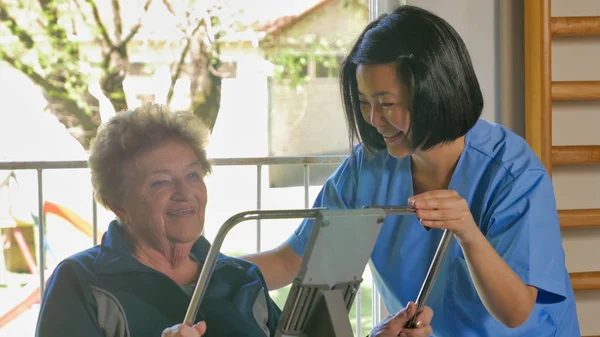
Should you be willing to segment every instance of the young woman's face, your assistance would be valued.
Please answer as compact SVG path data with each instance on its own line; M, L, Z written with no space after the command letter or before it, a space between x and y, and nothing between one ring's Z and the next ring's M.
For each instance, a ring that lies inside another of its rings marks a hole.
M361 113L365 121L377 129L384 139L390 154L398 159L411 154L411 148L406 137L410 124L410 114L407 108L409 100L408 88L398 81L396 65L392 63L388 64L358 65L356 72Z

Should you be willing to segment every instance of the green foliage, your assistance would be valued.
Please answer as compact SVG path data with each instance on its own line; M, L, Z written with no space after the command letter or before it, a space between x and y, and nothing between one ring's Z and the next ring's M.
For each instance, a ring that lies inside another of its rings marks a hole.
M279 83L284 83L293 88L298 88L303 86L311 80L311 76L317 74L321 77L336 77L339 71L340 64L337 49L330 46L327 42L321 41L309 43L302 47L303 52L298 52L298 49L290 47L281 49L273 50L267 53L267 60L275 65L274 74L275 80ZM310 73L311 62L315 69L313 74Z
M6 56L4 59L8 58L9 50L13 53L28 56L30 67L23 62L19 62L19 67L14 67L31 77L34 73L42 77L38 81L45 80L47 94L53 97L80 97L87 88L84 84L88 78L86 73L82 71L87 61L85 56L80 53L79 45L71 39L73 35L68 33L59 18L59 14L65 14L69 9L59 5L65 3L56 1L40 1L38 6L31 2L20 2L16 4L8 2L0 4L0 20L6 27L10 36L16 37L13 42L2 46ZM24 18L34 15L38 18L34 21L27 23Z
M174 27L164 25L164 29L176 28L181 32L181 36L173 36L173 42L182 39L177 66L173 69L167 102L171 99L177 80L185 73L210 73L220 67L220 52L216 41L230 29L236 21L238 11L224 0L201 1L197 0L118 0L112 1L80 0L0 0L0 61L4 61L28 77L41 88L49 103L48 107L86 148L94 134L100 121L98 92L90 93L89 85L98 81L103 94L117 111L128 108L123 81L131 71L129 52L140 52L138 33L143 29L142 24L150 6L162 6L161 10L174 18ZM192 102L191 111L210 111L209 116L213 125L220 105L219 81L218 76L193 76L190 89L192 97L210 96L211 106L199 106L199 102ZM165 48L164 41L151 41L145 45L154 52ZM148 69L137 69L140 75L154 72L150 64Z
M286 83L294 88L303 85L311 79L308 73L309 56L305 55L298 56L292 49L287 49L284 51L269 55L267 59L275 65L274 76L277 81L281 83Z

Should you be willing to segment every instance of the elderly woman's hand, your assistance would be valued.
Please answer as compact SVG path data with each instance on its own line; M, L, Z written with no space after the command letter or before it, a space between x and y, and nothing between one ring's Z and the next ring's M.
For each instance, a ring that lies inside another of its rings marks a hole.
M411 301L405 309L394 315L390 315L374 328L368 337L395 337L399 336L406 337L429 337L432 333L432 329L430 325L433 315L433 311L428 307L424 307L422 311L417 316L415 328L405 328L406 323L416 314L416 304Z
M205 322L200 322L191 327L187 325L183 324L178 324L169 328L165 329L162 333L161 337L200 337L204 335L206 331L207 327Z

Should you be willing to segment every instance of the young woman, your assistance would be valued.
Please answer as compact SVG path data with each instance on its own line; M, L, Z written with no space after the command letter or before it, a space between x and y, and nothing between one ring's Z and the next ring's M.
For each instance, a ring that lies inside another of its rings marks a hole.
M392 314L399 311L416 298L444 229L454 230L455 236L427 303L435 314L432 321L433 336L580 336L574 297L566 267L551 177L523 138L502 127L480 119L483 97L465 44L457 32L444 20L428 11L410 6L403 6L369 24L353 46L341 68L341 86L350 135L361 141L349 157L326 182L313 206L332 208L358 208L368 205L413 205L417 216L387 217L371 257L371 268L386 307ZM297 273L313 222L307 219L285 244L274 250L246 257L258 265L271 289L289 284ZM393 319L386 319L372 331L371 336L397 336Z

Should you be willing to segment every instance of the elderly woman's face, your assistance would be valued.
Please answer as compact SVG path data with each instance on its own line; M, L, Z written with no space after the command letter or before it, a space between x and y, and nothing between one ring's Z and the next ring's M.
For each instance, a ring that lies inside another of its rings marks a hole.
M170 243L188 243L193 242L200 236L203 227L207 197L203 168L193 150L187 143L177 140L168 140L159 146L138 155L125 166L125 192L123 204L119 216L131 230L134 235L144 239L152 245L165 243L165 239Z

